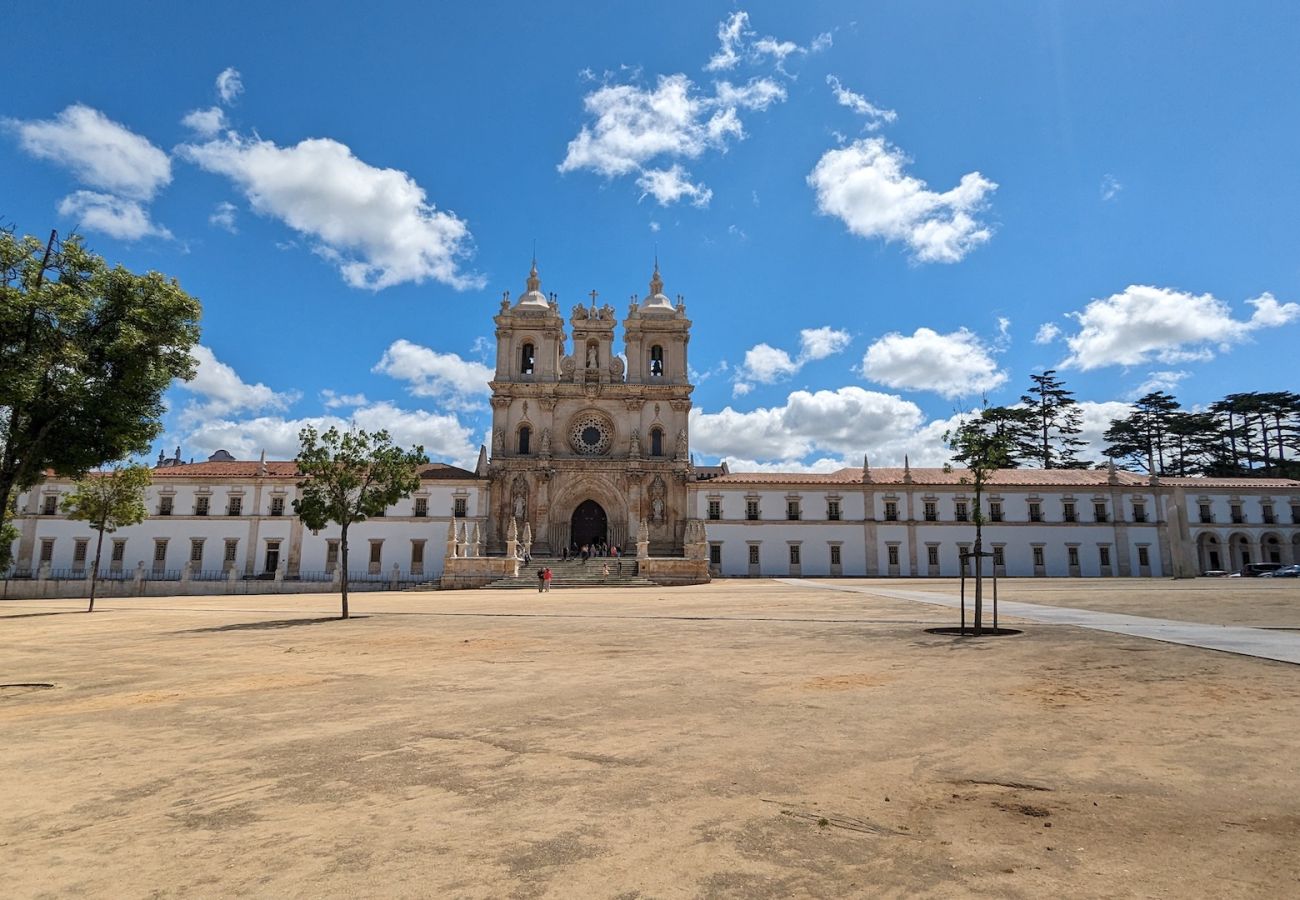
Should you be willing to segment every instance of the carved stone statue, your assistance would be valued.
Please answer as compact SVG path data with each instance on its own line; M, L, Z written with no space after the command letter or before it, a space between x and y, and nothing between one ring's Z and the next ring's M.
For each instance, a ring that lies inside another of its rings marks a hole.
M641 457L642 452L639 434L639 430L635 429L631 433L629 452L631 457L635 459Z
M598 353L595 345L590 345L587 349L587 360L586 367L589 369L593 369L598 368Z
M588 312L586 307L581 304L576 304L572 310L572 318L575 320L586 320L588 317Z
M686 459L687 449L687 433L685 429L680 429L676 437L675 454L676 459L681 460Z
M652 520L658 522L662 522L664 518L664 500L658 496L652 499Z
M492 448L494 455L501 455L504 451L504 431L501 429L496 429L493 436Z
M665 507L666 485L661 475L656 475L650 485L649 492L651 500L651 522L662 523L665 519Z
M512 483L512 496L511 503L512 521L526 518L527 510L527 485L522 475L518 475Z
M551 434L549 428L543 428L541 436L541 453L544 455L549 455L551 451Z

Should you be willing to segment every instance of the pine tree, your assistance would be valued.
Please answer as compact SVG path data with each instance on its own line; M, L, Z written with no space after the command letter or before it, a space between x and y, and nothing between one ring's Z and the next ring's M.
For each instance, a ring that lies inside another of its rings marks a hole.
M1086 463L1078 459L1077 453L1087 444L1077 436L1081 433L1082 412L1071 392L1063 387L1064 382L1056 377L1056 370L1048 370L1040 374L1030 376L1032 385L1027 394L1021 396L1021 404L1029 413L1035 427L1031 454L1029 442L1019 444L1026 458L1031 458L1045 469L1086 467Z

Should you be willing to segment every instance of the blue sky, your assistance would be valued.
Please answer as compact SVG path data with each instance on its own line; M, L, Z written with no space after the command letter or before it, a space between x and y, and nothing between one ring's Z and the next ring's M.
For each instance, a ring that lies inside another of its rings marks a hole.
M79 230L109 260L173 275L205 304L199 378L171 392L165 444L199 459L222 446L243 457L291 458L301 424L337 418L423 444L434 458L471 463L489 423L484 383L500 292L520 293L535 244L544 290L558 292L564 314L594 288L624 316L630 294L645 294L656 250L669 294L683 293L694 326L690 352L697 383L692 443L698 461L731 460L734 468L826 469L859 462L940 464L949 420L979 402L1014 403L1033 373L1055 366L1082 402L1091 434L1145 389L1164 387L1191 408L1233 391L1299 389L1292 360L1300 326L1300 6L1290 3L1005 2L818 3L422 4L315 4L309 16L285 4L46 4L44 17L69 24L10 46L0 121L0 219L24 233Z

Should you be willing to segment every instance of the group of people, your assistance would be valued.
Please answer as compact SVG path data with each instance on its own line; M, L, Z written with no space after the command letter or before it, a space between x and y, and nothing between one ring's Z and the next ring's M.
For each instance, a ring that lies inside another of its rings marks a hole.
M581 558L584 563L590 558L597 557L608 557L618 559L621 555L621 549L616 545L611 546L603 540L580 546L575 543L568 547L562 548L561 559L564 560Z

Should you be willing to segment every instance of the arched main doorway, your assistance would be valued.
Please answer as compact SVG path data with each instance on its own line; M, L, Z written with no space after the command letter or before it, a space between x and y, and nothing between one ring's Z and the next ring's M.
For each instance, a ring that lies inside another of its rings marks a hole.
M585 545L608 540L608 523L605 510L595 500L587 499L577 506L572 516L570 529L571 541L580 548Z

